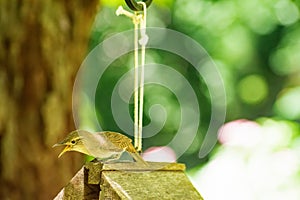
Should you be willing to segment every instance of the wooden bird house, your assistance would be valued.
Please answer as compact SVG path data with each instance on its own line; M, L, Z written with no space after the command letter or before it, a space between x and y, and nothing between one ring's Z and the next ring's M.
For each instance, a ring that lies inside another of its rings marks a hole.
M145 167L133 162L107 164L103 164L99 162L90 162L83 166L67 185L61 191L55 198L55 200L107 200L152 200L172 199L176 200L180 199L201 200L203 199L196 189L193 186L187 177L184 172L185 168L185 164L173 163L165 163L149 162L149 166Z

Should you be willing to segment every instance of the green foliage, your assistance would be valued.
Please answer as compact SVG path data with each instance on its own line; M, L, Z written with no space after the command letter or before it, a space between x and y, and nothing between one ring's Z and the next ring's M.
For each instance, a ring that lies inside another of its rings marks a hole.
M299 1L281 0L248 0L244 1L236 0L217 0L213 1L205 0L174 0L176 1L167 0L163 1L155 1L148 11L148 26L165 27L179 31L191 37L201 44L209 53L214 60L222 76L225 85L227 97L227 121L242 118L254 120L261 116L280 118L288 120L299 121L300 117L299 103L300 98L298 94L300 81L300 42ZM204 81L199 77L195 77L195 73L187 62L169 53L152 50L147 52L147 60L163 63L173 67L185 76L193 87L198 89L197 96L201 103L200 107L202 123L199 129L199 134L190 148L180 160L186 162L189 167L199 163L197 149L199 149L210 119L210 99ZM96 101L96 105L101 126L105 129L120 131L113 119L110 107L110 100L113 88L120 77L133 66L132 54L127 54L112 63L99 83ZM165 89L158 86L145 87L145 125L151 120L147 113L152 104L158 103L167 107L168 119L160 133L152 138L145 139L144 144L146 148L155 145L162 145L170 140L175 131L178 120L178 103L173 95L168 93ZM91 37L91 49L110 35L133 28L133 24L128 18L115 16L115 11L118 6L125 3L121 1L103 1L101 9L97 15ZM132 110L132 103L128 108Z

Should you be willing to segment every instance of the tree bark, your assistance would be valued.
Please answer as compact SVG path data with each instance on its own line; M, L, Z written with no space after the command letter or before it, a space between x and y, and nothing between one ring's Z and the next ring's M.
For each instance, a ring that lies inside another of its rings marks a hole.
M24 1L20 0L0 0L0 127L0 170L1 176L0 199L52 199L83 164L82 156L74 153L57 160L58 151L51 148L54 143L61 139L70 131L74 129L72 114L72 92L73 82L77 71L86 53L90 30L99 1L95 0L49 0L45 1L39 0Z

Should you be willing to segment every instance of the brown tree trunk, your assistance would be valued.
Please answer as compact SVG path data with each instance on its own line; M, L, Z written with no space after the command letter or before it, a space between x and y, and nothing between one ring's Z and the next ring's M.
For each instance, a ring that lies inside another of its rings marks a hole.
M99 1L95 0L30 0L26 1L18 0L0 0L0 145L1 151L0 158L0 171L1 175L0 184L0 199L52 199L83 164L82 156L75 153L56 159L59 151L50 147L60 139L61 139L70 131L74 129L71 106L73 81L77 71L86 53L90 30Z

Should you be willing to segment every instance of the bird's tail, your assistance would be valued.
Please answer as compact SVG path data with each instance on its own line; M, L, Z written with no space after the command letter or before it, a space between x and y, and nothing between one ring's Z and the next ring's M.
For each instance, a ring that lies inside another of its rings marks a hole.
M137 163L140 163L146 166L150 165L136 152L130 152L130 154Z

